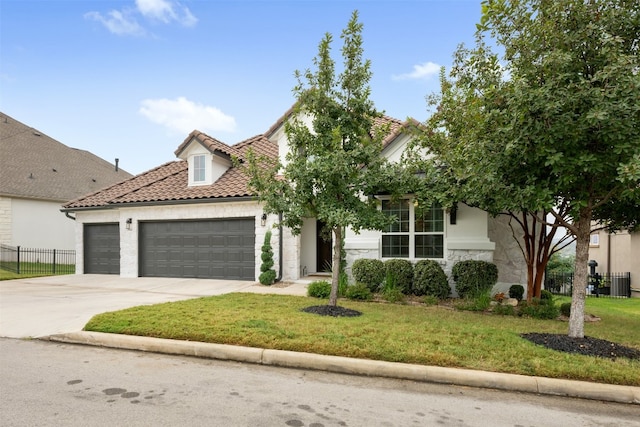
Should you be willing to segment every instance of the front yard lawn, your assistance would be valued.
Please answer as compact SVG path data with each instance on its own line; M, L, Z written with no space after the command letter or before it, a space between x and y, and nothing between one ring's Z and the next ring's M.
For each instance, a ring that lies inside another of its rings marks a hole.
M442 306L408 305L340 300L339 305L363 312L362 316L345 318L313 315L300 310L313 305L325 304L324 300L305 297L237 293L148 306L141 306L95 316L86 326L84 330L276 349L388 361L461 368L626 385L640 386L640 361L621 358L613 360L558 352L534 344L520 337L520 333L567 333L568 323L557 320L544 320L462 311ZM640 299L611 300L588 298L587 311L602 318L600 322L586 323L584 335L608 340L640 350Z

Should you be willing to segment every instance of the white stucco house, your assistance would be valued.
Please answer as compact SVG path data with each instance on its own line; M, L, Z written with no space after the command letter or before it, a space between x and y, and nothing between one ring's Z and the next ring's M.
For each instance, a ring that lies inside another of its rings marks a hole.
M26 248L71 250L76 248L76 237L75 224L60 211L61 206L68 201L93 192L131 177L129 173L89 152L69 147L39 131L14 119L4 113L0 113L0 244L13 247L20 246Z
M250 147L259 154L278 158L284 164L288 146L283 124L291 112L287 111L266 133L230 146L199 131L193 131L175 151L178 159L127 180L66 204L62 210L76 218L77 273L107 273L130 277L191 277L246 280L256 280L260 273L260 250L267 230L272 230L276 272L281 280L288 281L325 271L331 260L331 243L321 240L316 219L310 218L305 221L300 235L294 237L289 230L277 227L278 217L264 215L261 205L247 187L248 178L232 164L231 158L244 159ZM478 259L496 262L500 272L499 281L505 285L526 283L526 271L521 254L505 221L490 218L487 213L460 203L456 212L447 212L437 207L426 208L418 219L413 201L408 195L400 204L393 204L381 197L380 208L389 210L401 219L401 223L384 232L368 231L357 234L347 231L345 245L349 266L356 258L405 258L414 261L424 258L437 259L448 272L456 261L466 259ZM383 155L398 162L411 136L403 131L407 123L385 116L382 120L390 125L390 132L385 139Z

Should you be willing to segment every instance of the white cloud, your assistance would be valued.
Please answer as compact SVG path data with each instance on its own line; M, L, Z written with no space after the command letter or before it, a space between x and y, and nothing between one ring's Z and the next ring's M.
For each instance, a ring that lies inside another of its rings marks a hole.
M421 64L415 65L413 67L413 71L409 73L398 75L391 76L393 80L406 80L410 79L421 80L427 80L436 75L440 72L441 66L435 63L431 62L426 62Z
M147 32L138 23L135 17L131 16L130 11L122 11L112 10L105 16L98 12L89 12L84 15L86 19L91 19L101 23L112 33L118 35L127 35L140 36L145 34Z
M178 22L183 25L189 27L194 26L197 22L197 20L186 6L183 6L179 3L166 0L136 0L136 7L141 14L147 18L168 24L174 21Z
M105 15L95 11L89 12L84 15L86 19L91 19L101 23L112 33L118 35L122 35L143 36L148 34L147 30L139 24L136 15L140 15L144 19L165 24L170 24L176 22L186 27L191 27L195 26L198 20L187 7L182 5L178 2L171 0L135 0L135 8L126 7L121 10L112 10Z
M206 132L234 132L236 128L235 118L225 114L217 108L196 103L183 97L179 97L174 100L164 98L160 99L148 99L141 101L141 106L139 112L153 122L160 124L169 129L187 135L195 129Z

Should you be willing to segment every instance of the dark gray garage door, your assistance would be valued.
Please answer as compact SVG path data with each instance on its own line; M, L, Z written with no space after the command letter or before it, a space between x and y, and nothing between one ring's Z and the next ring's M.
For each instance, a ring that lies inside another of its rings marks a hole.
M119 223L109 223L107 224L84 224L84 274L120 274L120 244Z
M245 280L255 280L255 225L254 218L159 222L140 222L139 249L140 277L173 277Z

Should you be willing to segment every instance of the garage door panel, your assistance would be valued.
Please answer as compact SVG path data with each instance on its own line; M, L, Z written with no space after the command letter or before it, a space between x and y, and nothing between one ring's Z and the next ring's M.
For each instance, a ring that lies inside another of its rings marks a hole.
M119 225L116 223L108 223L104 224L85 224L83 241L84 247L84 274L120 274L120 242Z
M152 277L184 277L253 280L255 273L255 222L253 218L238 219L156 222L141 223L139 240L140 266L140 275Z

